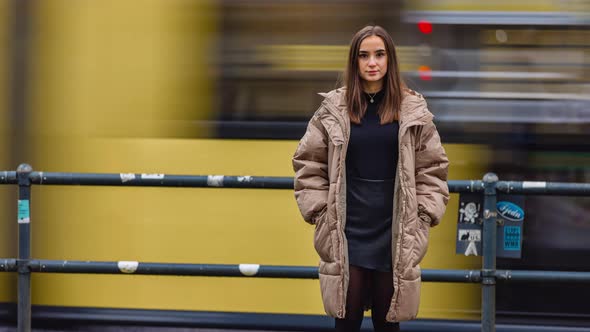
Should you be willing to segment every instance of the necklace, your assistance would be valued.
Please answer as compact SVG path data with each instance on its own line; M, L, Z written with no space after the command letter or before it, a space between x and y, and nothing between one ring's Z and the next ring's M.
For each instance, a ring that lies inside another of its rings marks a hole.
M368 93L367 93L370 98L370 103L374 103L374 98L378 92L377 92L372 95Z

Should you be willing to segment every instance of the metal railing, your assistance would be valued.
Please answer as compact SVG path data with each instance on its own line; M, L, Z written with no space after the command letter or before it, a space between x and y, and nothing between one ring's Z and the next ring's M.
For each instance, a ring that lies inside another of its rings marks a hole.
M18 258L0 259L0 272L18 272L17 331L22 332L31 331L31 273L67 273L205 276L282 278L318 279L318 267L268 266L252 264L227 265L215 264L177 264L128 261L109 262L38 260L31 258L30 232L31 220L30 210L32 185L130 186L159 187L192 187L286 189L293 189L293 177L224 176L220 175L199 176L152 174L134 174L128 173L110 174L60 173L34 172L30 166L22 163L16 171L0 171L0 184L18 185ZM483 242L483 266L481 270L422 270L422 281L434 282L482 283L482 314L481 331L488 332L495 331L495 294L497 281L516 282L542 281L549 282L590 282L590 272L496 270L496 237L497 227L496 202L498 193L512 194L590 196L590 184L574 183L499 181L495 174L487 173L482 180L470 180L448 181L451 193L480 193L484 195Z

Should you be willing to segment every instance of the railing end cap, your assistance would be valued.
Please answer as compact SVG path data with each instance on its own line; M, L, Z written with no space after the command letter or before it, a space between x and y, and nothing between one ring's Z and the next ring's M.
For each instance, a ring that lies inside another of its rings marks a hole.
M498 182L498 177L495 173L491 173L491 172L484 175L483 180L485 183L489 183Z
M28 165L30 164L22 163L24 164L20 164L17 169L17 173L29 173L33 171L32 166Z

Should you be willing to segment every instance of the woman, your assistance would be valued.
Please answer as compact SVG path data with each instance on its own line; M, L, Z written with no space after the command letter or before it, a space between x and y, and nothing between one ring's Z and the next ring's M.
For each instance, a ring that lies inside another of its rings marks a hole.
M372 319L375 331L400 331L398 322L415 318L418 311L421 281L419 264L426 252L429 228L438 224L445 210L449 195L447 184L448 160L423 96L406 88L401 78L394 44L388 33L380 26L367 26L356 33L351 42L344 87L322 95L325 99L312 118L293 158L295 174L295 196L304 220L315 225L314 246L320 257L319 273L322 297L326 313L336 318L336 331L359 331L365 308L372 308Z

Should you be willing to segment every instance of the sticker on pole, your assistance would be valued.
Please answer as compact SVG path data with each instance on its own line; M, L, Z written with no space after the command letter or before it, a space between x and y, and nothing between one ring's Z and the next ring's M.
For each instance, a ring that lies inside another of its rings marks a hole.
M481 230L477 229L458 229L458 241L464 241L469 242L465 250L464 255L467 256L473 255L474 256L478 256L477 246L476 242L481 245Z
M524 196L520 195L499 195L496 205L496 209L500 223L497 233L497 257L510 258L515 258L517 259L522 257L523 237L523 233L526 217Z
M481 193L461 192L459 198L459 203L456 239L456 254L460 254L468 256L475 255L483 255L483 247L484 237L483 226L484 222L490 222L497 226L496 239L496 257L521 259L523 244L523 233L526 215L523 195L504 194L502 193L498 194L495 209L491 203L489 208L484 208L484 198Z
M473 224L477 222L480 217L481 211L481 205L477 202L461 202L460 204L461 206L459 212L459 222L464 223L468 223Z
M504 229L504 250L521 250L520 246L521 240L521 228L517 226L505 226Z
M461 193L458 214L456 240L456 253L468 256L478 256L482 251L482 220L483 212L482 195L477 193Z
M469 241L469 244L464 254L466 256L474 255L472 256L478 256L477 247L475 243L475 241Z
M152 179L159 180L164 179L165 175L163 174L141 174L141 178L145 180L146 179Z
M523 221L525 216L524 210L518 205L512 202L506 201L498 201L497 204L497 212L504 218L511 221Z
M458 234L458 240L461 241L481 241L481 230L475 229L459 229Z
M120 176L122 183L125 183L129 181L135 180L135 174L133 173L121 173Z
M30 207L29 200L18 200L18 223L21 224L25 224L30 223Z

